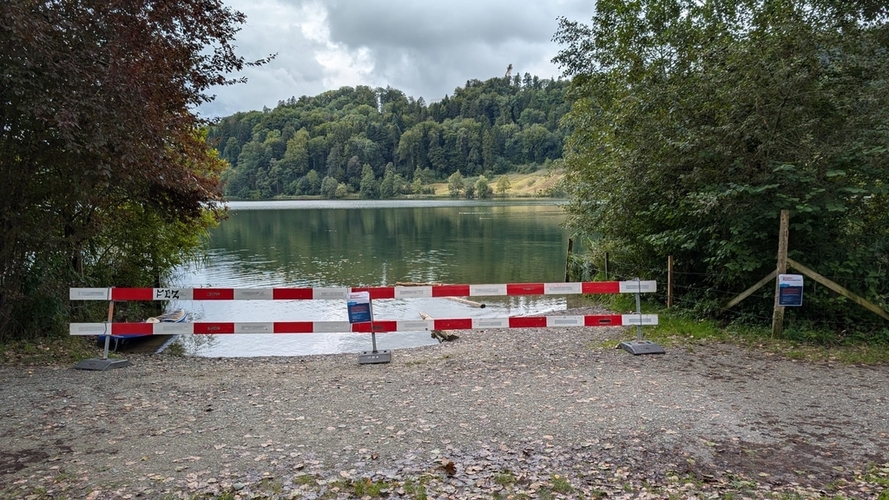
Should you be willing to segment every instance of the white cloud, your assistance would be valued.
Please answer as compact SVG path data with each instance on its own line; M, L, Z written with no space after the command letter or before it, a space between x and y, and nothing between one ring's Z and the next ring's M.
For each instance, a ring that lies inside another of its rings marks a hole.
M277 57L267 65L244 70L249 83L216 89L217 100L201 108L199 112L210 117L275 106L278 101L294 96L313 95L342 86L392 86L415 98L423 97L428 101L439 99L470 79L485 79L503 75L508 64L513 64L513 74L529 73L546 78L559 76L559 71L550 61L560 48L551 41L560 15L587 22L593 14L593 3L576 0L542 2L531 0L454 0L447 2L404 0L262 0L229 0L230 6L247 14L247 22L235 39L239 54L252 61L277 52Z

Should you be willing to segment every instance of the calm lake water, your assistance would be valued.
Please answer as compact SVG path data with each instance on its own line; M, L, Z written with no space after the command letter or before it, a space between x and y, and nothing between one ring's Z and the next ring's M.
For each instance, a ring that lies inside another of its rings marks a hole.
M206 262L182 269L176 284L182 287L229 287L240 288L377 286L408 282L474 284L564 281L568 234L560 225L566 219L559 203L551 200L531 200L523 202L414 200L390 201L289 201L229 203L230 217L212 233ZM372 341L367 334L326 334L198 336L181 340L191 355L231 357L317 354L370 351ZM188 309L194 321L248 321L347 320L346 301L328 300L300 301L184 301L170 306ZM418 319L421 310L437 318L497 317L530 314L565 308L565 297L528 297L477 298L487 306L477 309L448 299L394 299L373 301L375 319ZM377 334L377 349L396 349L437 343L426 331Z

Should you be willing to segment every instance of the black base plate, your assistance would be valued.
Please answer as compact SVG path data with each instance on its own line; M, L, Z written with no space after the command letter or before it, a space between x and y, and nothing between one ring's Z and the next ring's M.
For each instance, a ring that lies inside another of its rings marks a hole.
M391 350L380 350L378 351L364 351L359 354L359 364L366 364L391 363Z
M110 369L121 368L131 366L130 362L124 359L110 359L92 358L90 359L86 359L79 362L74 366L74 369L100 371L105 371Z
M621 342L618 347L623 349L635 355L648 354L665 354L665 350L660 346L652 341L629 341Z

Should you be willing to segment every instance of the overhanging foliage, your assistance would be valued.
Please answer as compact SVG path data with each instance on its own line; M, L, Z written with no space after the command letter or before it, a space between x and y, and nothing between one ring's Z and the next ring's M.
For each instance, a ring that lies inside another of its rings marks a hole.
M219 174L224 164L206 144L201 122L189 110L210 99L206 93L211 86L235 83L224 76L249 64L234 54L230 41L245 17L216 0L189 0L166 2L112 0L42 1L12 0L0 5L0 259L0 340L62 330L67 313L67 288L102 279L105 285L151 285L206 226L208 202L220 199ZM146 257L152 247L169 253ZM133 270L139 270L139 278L132 282Z
M760 0L643 0L639 1L601 0L590 26L562 18L555 40L564 46L555 59L573 79L571 89L575 102L566 120L574 134L568 140L566 160L572 193L570 225L578 232L597 235L596 247L610 251L614 260L626 262L625 272L664 280L666 256L675 256L678 288L694 299L685 304L707 312L775 269L779 210L791 209L790 256L883 305L889 302L889 114L889 20L883 2ZM795 313L843 329L861 314L821 288L807 296L807 307ZM752 312L769 306L764 300L747 304Z

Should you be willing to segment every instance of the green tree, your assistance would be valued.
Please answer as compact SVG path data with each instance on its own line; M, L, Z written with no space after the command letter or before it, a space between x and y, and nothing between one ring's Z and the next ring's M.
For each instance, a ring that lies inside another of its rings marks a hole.
M496 190L498 194L505 197L511 187L511 184L508 175L501 175L498 179L496 186Z
M464 190L465 189L463 176L458 169L457 171L452 174L448 177L448 189L450 197L459 197Z
M571 93L575 102L566 123L574 130L567 147L570 225L575 231L599 235L595 248L626 264L625 273L664 279L662 261L673 254L682 285L700 309L710 310L726 298L715 291L739 292L775 268L779 210L792 210L791 257L811 265L839 282L856 283L856 291L884 304L889 296L889 273L872 271L885 268L889 243L889 188L885 182L889 159L889 94L886 87L889 80L889 27L885 5L875 2L763 0L698 2L689 0L600 1L590 26L563 19L555 38L564 46L555 60L573 77ZM846 309L825 290L809 294L810 306L794 313L836 323L853 322L859 311ZM760 303L745 301L752 307L769 307L765 293Z
M380 198L385 199L393 198L398 194L400 194L396 185L396 175L393 167L391 167L386 169L383 179L380 184L379 191Z
M326 176L321 183L320 193L322 197L329 199L335 199L337 196L336 192L339 184L336 179L330 176Z
M464 183L463 194L466 199L474 199L476 196L476 184L472 182L469 178L465 178Z
M376 199L380 198L380 191L379 182L376 178L370 165L364 165L363 170L362 179L360 185L359 197L366 199Z
M40 2L10 0L0 5L0 71L2 82L0 106L0 341L63 332L71 316L67 289L72 286L152 286L193 248L214 218L205 216L221 198L220 174L225 164L208 145L201 129L206 123L190 111L213 98L207 93L213 85L235 83L226 76L250 65L233 52L233 37L245 17L217 0L187 0L161 3L139 0ZM241 154L232 143L229 155Z
M475 185L475 189L477 197L481 199L484 199L493 197L493 191L490 186L488 179L483 175L477 179Z
M320 194L322 180L318 172L313 169L307 173L306 178L309 187L309 191L305 194L314 195Z

